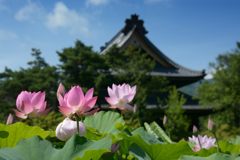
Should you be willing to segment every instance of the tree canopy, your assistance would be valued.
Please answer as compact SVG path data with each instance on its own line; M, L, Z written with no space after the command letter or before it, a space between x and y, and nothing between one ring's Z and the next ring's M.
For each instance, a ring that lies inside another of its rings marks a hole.
M216 113L216 119L218 119L219 123L227 123L231 124L235 126L240 126L240 43L238 43L237 48L228 53L222 54L218 56L215 63L211 63L210 65L213 70L213 79L209 82L203 83L199 89L198 94L201 103L215 108Z
M58 66L50 66L44 59L40 50L33 48L31 54L33 58L31 61L27 62L28 66L27 68L22 68L16 71L6 68L0 75L0 96L4 97L0 102L6 116L7 113L11 111L11 108L15 107L15 100L20 91L24 90L35 91L42 90L46 91L47 97L51 97L48 100L48 104L53 110L57 109L56 92L58 84L61 82L68 88L74 85L79 85L85 89L88 89L94 86L95 92L98 96L98 105L100 106L106 103L104 97L107 96L107 87L113 83L118 84L125 83L129 83L132 85L137 85L137 97L134 103L140 108L139 113L141 117L144 117L144 112L147 101L151 101L158 102L162 94L167 92L169 86L166 79L162 77L151 76L151 72L155 66L155 61L150 57L146 55L142 49L138 47L130 46L123 50L118 49L116 46L112 47L108 53L101 55L93 50L91 46L87 46L79 40L75 42L74 47L69 47L57 52L60 62Z
M0 97L2 97L0 101L1 110L5 114L1 116L1 118L6 117L7 114L12 111L12 110L15 106L15 103L17 95L23 90L33 91L37 91L41 90L46 91L46 96L50 98L48 100L48 104L51 108L55 109L57 104L56 99L55 92L57 88L58 77L57 68L46 63L43 57L41 57L41 51L38 49L32 49L32 52L33 60L27 63L30 65L26 68L22 68L18 70L14 71L8 68L4 68L6 69L1 73L0 74Z
M147 104L152 104L161 106L166 105L168 92L171 87L166 78L158 76L151 75L156 63L153 58L146 54L144 50L139 47L133 46L129 46L123 50L114 46L106 53L102 55L94 51L91 46L88 46L78 40L72 47L67 47L57 52L59 59L59 65L54 66L49 65L42 56L40 49L33 49L31 54L33 58L31 61L27 62L28 66L15 71L7 68L0 75L0 96L4 97L0 102L1 107L5 109L1 118L6 117L9 112L14 108L17 95L23 90L33 91L46 90L48 105L52 110L58 110L58 105L56 95L57 88L59 83L62 82L68 91L72 85L80 85L85 91L93 87L95 90L94 94L98 95L97 105L103 109L106 104L105 98L107 95L107 87L112 85L113 83L117 84L128 83L131 85L137 85L137 94L133 104L135 104L138 109L136 114L126 115L126 118L137 124L140 122L151 121L153 117L147 108Z
M134 104L138 107L137 114L136 114L139 119L141 124L144 121L148 121L154 117L149 117L148 113L151 114L146 108L147 104L159 104L166 101L166 99L163 100L163 95L167 93L170 87L166 78L157 76L152 76L151 73L155 67L156 63L153 59L146 54L144 50L138 47L134 46L130 46L124 50L120 50L115 45L109 52L105 53L104 58L109 66L114 77L113 78L115 83L129 83L133 85L137 85L137 93Z

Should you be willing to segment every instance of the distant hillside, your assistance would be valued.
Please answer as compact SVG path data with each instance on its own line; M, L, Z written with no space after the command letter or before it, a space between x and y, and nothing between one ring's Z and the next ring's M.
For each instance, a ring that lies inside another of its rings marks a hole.
M201 80L199 81L186 86L179 88L180 91L191 96L196 96L197 94L197 88L204 82L210 82L214 80L210 79L205 80L207 79L205 79L203 80Z

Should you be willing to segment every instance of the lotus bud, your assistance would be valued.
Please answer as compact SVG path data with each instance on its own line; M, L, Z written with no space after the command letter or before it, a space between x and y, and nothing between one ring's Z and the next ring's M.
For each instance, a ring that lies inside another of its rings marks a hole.
M209 117L208 122L208 126L207 127L209 131L210 129L210 132L213 128L214 124L213 120Z
M193 133L197 133L198 132L198 128L194 125L193 126Z
M56 129L56 137L61 140L64 141L68 140L72 135L73 137L73 135L78 133L77 128L77 122L72 120L68 118L65 118L64 121L59 124ZM81 122L79 122L79 135L82 136L84 135L86 130L84 124Z
M133 109L133 113L136 113L138 109L137 105L134 105Z
M6 123L8 125L12 124L14 119L12 114L10 113L8 116Z
M167 123L167 117L168 116L164 115L163 120L163 125L165 126Z
M114 143L116 144L112 144L111 148L111 152L114 153L119 149L119 144L118 144Z

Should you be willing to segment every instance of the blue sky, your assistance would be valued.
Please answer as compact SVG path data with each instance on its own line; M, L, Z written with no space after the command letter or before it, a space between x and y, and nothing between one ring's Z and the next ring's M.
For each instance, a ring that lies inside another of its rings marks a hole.
M131 14L136 13L145 21L145 26L149 32L147 36L157 47L173 60L182 65L197 70L208 69L209 62L213 62L218 54L224 53L235 48L236 41L240 41L240 0L67 0L63 1L53 0L0 0L0 71L3 71L5 66L14 69L21 67L26 67L27 61L31 60L31 48L40 48L44 57L48 63L55 65L59 63L56 51L61 51L63 48L73 46L76 39L82 40L85 44L93 46L94 50L99 51L100 47L113 36L123 27L125 19L130 17Z

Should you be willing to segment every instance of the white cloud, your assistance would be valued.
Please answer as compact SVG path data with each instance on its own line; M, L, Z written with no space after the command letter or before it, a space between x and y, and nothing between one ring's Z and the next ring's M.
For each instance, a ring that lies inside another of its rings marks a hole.
M14 32L6 30L0 29L0 41L4 41L9 40L17 39L18 37Z
M208 74L203 78L206 79L212 79L213 77L213 75L212 74Z
M86 0L86 3L89 5L99 6L100 5L106 4L111 0Z
M206 73L208 74L203 78L206 79L212 79L214 76L216 72L216 69L212 68L209 68Z
M28 21L33 22L38 19L42 17L44 13L44 12L40 6L35 3L32 3L30 0L25 6L20 9L19 9L15 15L15 19L19 21Z
M59 2L57 3L56 3L54 8L52 12L47 15L47 19L46 26L51 29L53 30L60 29L66 29L68 30L70 34L89 34L88 24L88 20L83 16L74 10L69 9L64 3L60 2Z

